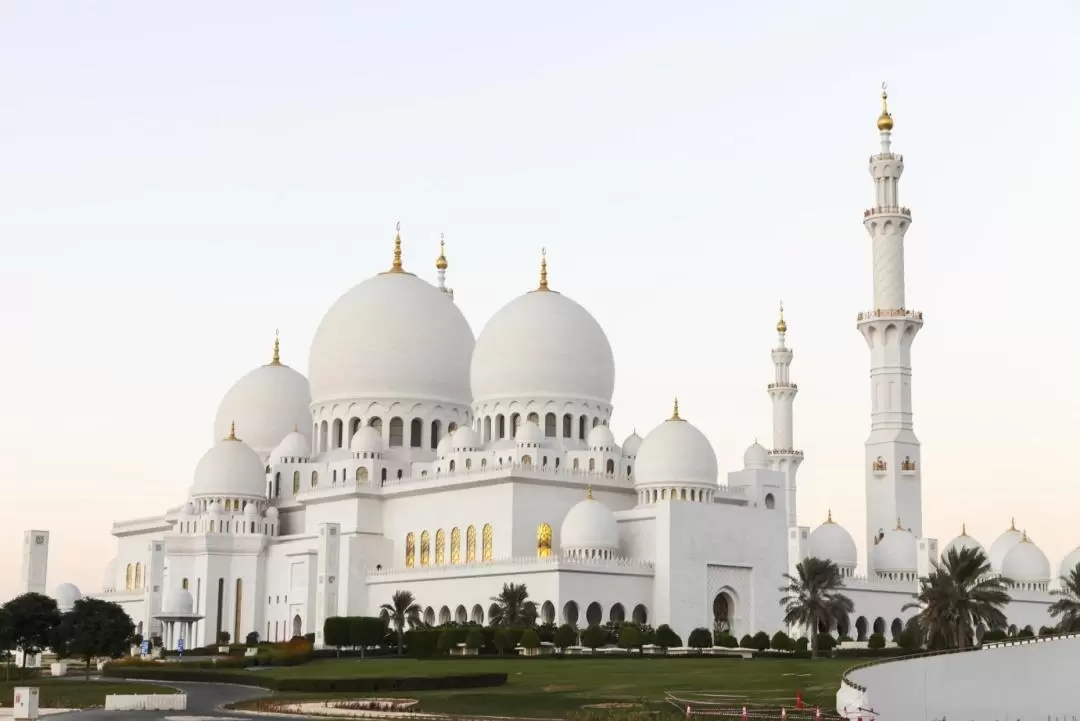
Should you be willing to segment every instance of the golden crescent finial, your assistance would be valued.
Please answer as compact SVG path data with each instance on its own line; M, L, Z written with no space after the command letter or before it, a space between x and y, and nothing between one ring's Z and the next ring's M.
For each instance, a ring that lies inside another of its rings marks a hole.
M593 494L592 485L590 484L587 488L587 492L586 499L589 500L593 500Z
M394 240L393 262L390 271L392 273L400 273L404 272L402 262L402 245L400 231L401 224L399 220L396 224L396 232Z
M962 537L966 537L968 535L966 531L966 522L962 522L962 531L961 535Z
M900 517L898 515L897 520L896 529L894 530L904 530L902 525Z
M240 440L236 437L236 425L235 421L231 421L230 430L229 434L225 440L236 441Z
M547 272L546 247L543 247L541 253L540 281L537 290L545 291L549 290Z
M830 524L834 523L832 516L831 509L831 507L828 511L826 523Z
M784 318L784 308L783 303L781 300L779 310L779 320L776 326L777 332L782 333L786 333L787 327L786 322Z
M279 330L275 328L275 339L273 349L272 360L270 365L278 366L282 365L280 357L280 349Z
M673 413L669 420L674 421L679 421L683 420L679 414L679 404L678 397L674 396Z
M892 117L888 109L887 101L888 97L887 92L887 82L882 82L882 91L881 95L882 107L882 111L877 122L877 126L880 131L891 131L894 125Z
M448 264L445 254L445 242L444 233L440 233L440 240L439 244L440 248L440 252L436 262L436 269L442 271L447 270Z

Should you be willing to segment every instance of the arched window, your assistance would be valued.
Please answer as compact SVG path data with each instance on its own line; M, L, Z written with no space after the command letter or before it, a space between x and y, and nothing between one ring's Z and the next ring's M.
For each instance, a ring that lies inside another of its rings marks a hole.
M496 435L498 439L502 439L506 437L506 430L505 417L501 414L496 415Z
M136 590L142 589L142 570L140 562L135 564L134 580L134 584L133 588Z
M354 417L350 419L349 426L349 432L348 437L351 443L351 440L359 429L361 421L358 417Z
M445 565L445 532L443 529L439 529L436 534L435 545L435 565Z
M774 495L770 493L765 496L765 505L767 509L775 509L775 500Z
M426 530L421 533L420 542L420 564L423 566L429 565L430 561L430 533Z
M324 452L328 450L329 434L329 423L325 420L320 423L319 442L320 450Z
M242 603L243 595L242 580L237 577L235 587L234 626L233 639L237 639L241 637Z
M432 450L436 449L441 438L441 422L438 420L433 420L431 423L430 446Z
M565 438L572 438L573 418L571 414L564 414L562 421L562 436Z
M455 472L456 468L456 464L455 460L451 460L449 463L449 470L451 473Z
M300 471L294 471L293 478L293 486L292 490L294 495L298 494L300 490Z
M510 437L515 438L520 425L520 415L517 413L513 413L510 418Z
M593 428L597 427L600 423L600 419L598 417L594 417L592 420L592 426Z
M482 561L491 561L493 552L493 529L491 524L485 524L483 528L482 547Z
M521 465L527 467L532 465L532 461L531 456L527 455L523 455L521 459Z
M390 420L389 431L389 441L388 445L391 447L401 447L403 444L403 420L399 417L394 417Z
M460 563L460 549L461 535L459 527L454 527L451 532L451 543L450 560L451 564L456 564Z
M530 412L527 417L527 422L535 423L539 426L539 415L535 412Z
M402 469L398 469L396 473L396 478L400 480L403 476L403 471Z
M410 568L414 567L415 561L415 534L411 532L406 535L405 554L405 563L406 567Z
M126 567L125 584L125 590L131 591L134 587L133 565L129 563Z
M477 535L475 527L471 525L467 528L466 539L467 548L466 551L466 562L476 562L476 547Z
M414 418L410 424L410 447L417 448L422 447L423 420L419 418Z
M487 460L486 458L482 458L480 464L481 470L485 469L487 465Z
M343 431L344 425L342 419L334 419L332 426L332 443L334 448L341 448L344 442L343 435L344 435Z
M632 467L631 465L627 465L626 472L626 474L628 478L632 476ZM691 494L693 494L693 491L691 491Z
M312 488L318 487L318 475L317 471L312 471L310 484Z
M538 557L547 557L551 556L552 550L552 527L546 523L542 523L538 525L537 536L537 553Z
M384 484L385 483L387 479L387 470L385 467L381 469L381 480Z
M337 473L337 469L332 470L332 485L336 485L338 472Z
M576 471L580 469L580 465L579 460L578 458L574 458L572 461L572 469Z
M483 425L483 441L486 443L491 440L492 430L492 420L490 416L484 418Z
M615 464L614 460L609 459L606 463L606 473L609 475L614 475L615 471Z
M182 581L182 589L184 590L188 590L189 584L189 582L187 578L183 578Z
M472 459L466 459L465 462L465 466L466 470L468 470L472 468Z
M587 417L583 415L579 417L579 428L578 430L579 440L585 440L587 432Z
M555 437L557 434L557 419L555 413L547 413L545 416L544 432L546 437Z
M448 433L452 434L453 433L457 430L458 426L456 422L450 422L448 426Z
M591 472L595 472L596 468L595 460L594 458L590 458L588 464L588 470Z
M356 469L355 477L356 483L362 483L366 484L369 481L368 470L366 467L361 466Z
M281 475L280 471L275 473L274 490L274 497L280 497L280 489Z

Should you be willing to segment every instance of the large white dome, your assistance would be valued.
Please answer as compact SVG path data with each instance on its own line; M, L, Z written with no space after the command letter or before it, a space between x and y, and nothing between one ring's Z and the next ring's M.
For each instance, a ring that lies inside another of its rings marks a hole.
M1063 558L1059 568L1059 577L1070 578L1073 570L1080 564L1080 546L1068 554Z
M1016 583L1047 583L1050 578L1050 563L1045 553L1023 535L1020 541L1014 545L1006 554L1002 562L1001 573L1006 579Z
M909 530L898 527L885 532L883 539L875 545L873 550L874 566L876 571L880 573L897 573L912 574L917 572L917 550L915 537Z
M220 402L214 422L214 438L219 439L227 436L231 424L235 422L243 429L246 443L263 457L267 457L276 446L295 428L309 428L312 421L310 408L311 398L308 380L300 373L281 363L275 341L275 351L271 363L252 370L234 384Z
M714 449L703 433L690 423L678 417L677 407L674 416L658 426L645 436L637 453L635 472L635 485L662 484L666 485L681 484L716 485L718 476L718 465Z
M231 430L229 436L216 444L206 452L197 464L194 475L194 481L191 492L193 496L227 496L264 497L266 492L266 478L265 469L258 455L248 445L237 438Z
M562 398L607 404L611 402L615 374L613 353L605 333L596 320L578 303L555 291L537 290L513 299L490 319L477 340L470 371L472 394L475 401L505 398Z
M1008 529L991 544L988 555L993 569L1001 573L1002 564L1007 553L1017 544L1021 541L1023 534L1015 528L1015 522L1013 522Z
M411 399L470 405L469 366L475 341L471 328L459 309L447 295L425 281L406 272L387 272L364 281L341 296L325 314L316 332L311 346L309 369L312 399L317 404L357 398Z
M65 582L58 585L54 591L53 596L61 613L65 613L71 611L76 601L80 600L82 597L80 590L73 584Z
M943 557L947 555L949 551L954 549L958 552L968 548L977 549L985 551L981 544L974 538L968 535L966 531L966 525L963 525L961 534L949 542L945 547L942 552Z
M591 497L591 489L588 497L574 505L567 513L562 524L560 534L560 548L564 551L599 551L618 552L619 538L617 523L613 514L607 506Z
M857 550L853 539L849 532L840 525L833 521L830 510L827 520L810 534L808 541L809 556L830 560L839 567L846 569L853 569L857 564Z

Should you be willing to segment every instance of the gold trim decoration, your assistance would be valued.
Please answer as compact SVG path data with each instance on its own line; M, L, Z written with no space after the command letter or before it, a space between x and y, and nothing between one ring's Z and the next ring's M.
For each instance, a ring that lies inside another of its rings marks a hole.
M897 518L897 522L895 530L905 530L902 526L900 517L898 516Z
M493 556L493 528L491 524L484 524L482 531L482 561L491 561Z
M448 262L445 256L445 242L444 233L440 233L440 240L439 245L440 249L440 253L436 261L436 266L437 270L444 271L448 268Z
M537 289L539 291L549 291L547 268L546 253L546 247L542 248L541 255L540 278L539 285Z
M1012 517L1010 521L1010 526L1009 531L1015 531L1017 530L1015 526L1015 517Z
M460 556L461 534L459 527L454 527L451 532L451 545L450 560L451 564L457 564L461 561Z
M466 562L476 562L476 530L475 526L471 525L467 528L466 537Z
M891 131L894 126L893 119L888 109L887 101L888 97L887 92L887 83L883 81L881 86L882 90L881 94L882 110L877 122L878 131Z
M683 421L679 414L679 403L678 398L676 395L674 398L673 413L669 420L670 421Z
M832 516L831 509L830 507L827 514L827 518L825 522L827 524L834 524L834 522Z
M399 220L396 224L396 232L394 240L393 262L391 268L387 273L405 273L402 262L402 243L400 233L401 224Z
M593 497L593 493L592 486L590 483L587 488L586 500L594 500Z
M223 440L232 441L237 441L241 440L236 436L236 425L235 421L232 421L230 427L230 431L228 436Z
M275 328L275 338L273 348L272 360L269 365L276 366L281 366L280 349L279 330Z
M542 523L538 525L537 536L537 556L541 558L551 557L552 553L552 537L553 533L550 524Z

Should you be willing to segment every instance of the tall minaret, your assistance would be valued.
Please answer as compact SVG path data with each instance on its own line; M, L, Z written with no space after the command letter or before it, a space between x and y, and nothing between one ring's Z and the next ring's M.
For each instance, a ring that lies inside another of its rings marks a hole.
M444 234L440 234L440 253L436 261L436 265L438 280L438 289L449 296L452 301L454 297L454 293L453 289L446 287L445 280L446 270L448 267L448 262L445 256L445 243Z
M797 526L796 500L797 492L796 477L797 471L804 457L803 452L794 449L793 436L793 403L798 391L798 386L790 381L790 367L794 352L787 347L785 342L787 327L783 314L783 304L780 308L780 317L776 327L778 335L778 344L771 353L775 371L774 381L768 385L768 392L773 404L773 446L769 454L771 468L785 474L785 488L789 527Z
M894 124L887 106L887 94L883 84L881 113L877 122L882 150L870 158L869 169L875 185L875 203L864 215L864 225L869 233L872 246L874 301L873 308L857 316L857 327L869 346L871 359L871 432L865 444L867 543L869 571L873 572L873 546L883 531L894 527L897 519L918 538L922 538L920 444L913 431L910 352L912 343L923 324L922 314L908 309L905 300L904 267L904 239L911 222L911 211L899 203L899 180L904 169L903 156L891 152L891 134Z

